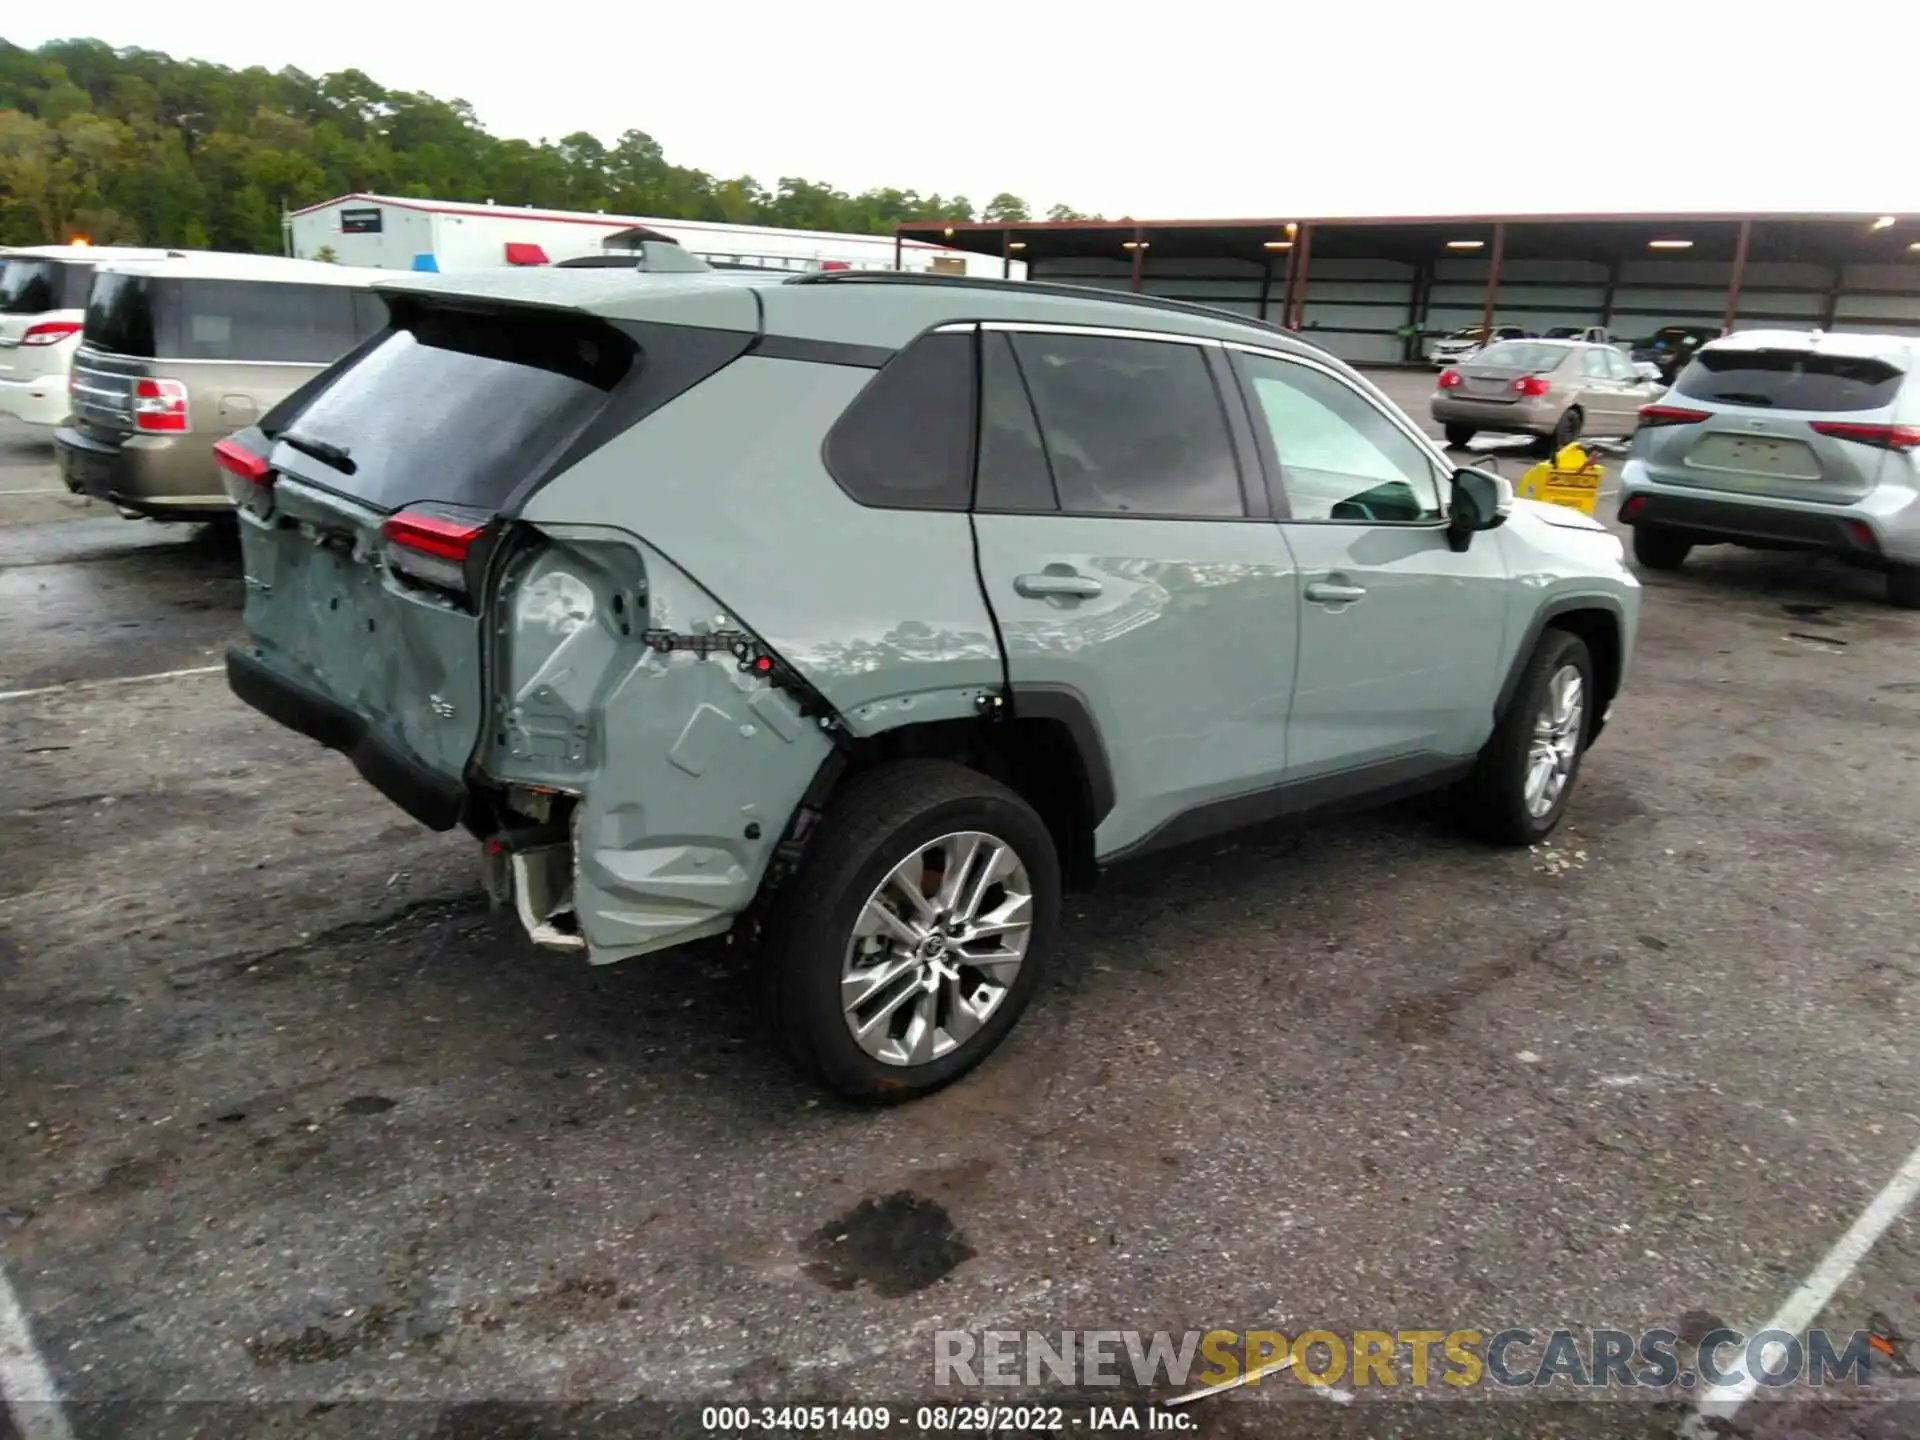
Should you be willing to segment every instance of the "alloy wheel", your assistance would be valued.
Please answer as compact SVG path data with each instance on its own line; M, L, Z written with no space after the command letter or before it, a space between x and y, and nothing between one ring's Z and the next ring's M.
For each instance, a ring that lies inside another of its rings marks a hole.
M984 832L964 830L925 843L889 871L868 897L855 923L842 965L841 1002L846 1025L861 1050L886 1065L923 1065L951 1053L979 1031L1006 998L1025 959L1034 917L1033 886L1017 852L1005 841Z
M1561 666L1551 677L1535 720L1529 751L1524 797L1530 815L1537 821L1551 814L1562 799L1577 762L1582 737L1585 708L1584 682L1580 669L1570 664Z

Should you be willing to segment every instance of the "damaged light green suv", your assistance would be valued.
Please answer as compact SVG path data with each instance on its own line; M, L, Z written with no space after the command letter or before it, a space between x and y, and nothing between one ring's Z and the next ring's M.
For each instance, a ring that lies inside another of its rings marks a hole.
M954 1079L1001 1041L1031 997L1060 925L1061 896L1115 863L1240 827L1453 784L1474 827L1498 842L1531 843L1553 829L1630 660L1639 594L1614 537L1577 513L1518 501L1499 476L1453 468L1364 378L1292 335L1220 312L1069 287L853 272L739 285L601 271L414 276L383 285L392 324L218 450L241 515L249 643L227 657L232 688L262 712L348 755L366 779L427 826L467 828L484 846L491 885L536 942L609 963L748 925L763 936L771 1017L796 1059L844 1094L908 1095Z

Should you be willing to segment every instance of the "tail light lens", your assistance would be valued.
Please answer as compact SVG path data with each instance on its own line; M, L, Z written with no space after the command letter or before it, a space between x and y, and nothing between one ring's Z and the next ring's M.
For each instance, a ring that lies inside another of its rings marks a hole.
M1636 495L1627 498L1619 509L1619 519L1623 522L1631 521L1644 506L1645 500L1644 496Z
M1522 376L1513 382L1512 387L1513 392L1522 396L1534 397L1546 395L1551 387L1549 382L1541 376Z
M1698 423L1709 419L1708 412L1681 407L1655 404L1641 407L1638 413L1640 427L1647 428Z
M228 496L236 505L260 514L269 508L271 501L272 472L266 460L230 437L213 445L213 454L222 471L223 485Z
M1461 387L1464 383L1464 378L1457 370L1449 369L1442 372L1438 378L1438 389L1451 389Z
M1852 519L1845 522L1845 529L1856 544L1869 551L1878 551L1877 537L1869 524L1861 519Z
M471 595L467 572L468 562L487 529L487 520L451 511L421 508L397 513L383 521L382 532L387 569L409 581L460 597Z
M1908 452L1920 447L1920 428L1915 426L1841 422L1812 422L1811 427L1816 433L1896 452Z
M78 334L82 327L80 322L44 322L32 326L26 330L19 343L23 346L38 347L55 345Z
M175 380L142 378L136 381L133 403L135 429L144 432L183 433L190 430L187 391L182 383Z

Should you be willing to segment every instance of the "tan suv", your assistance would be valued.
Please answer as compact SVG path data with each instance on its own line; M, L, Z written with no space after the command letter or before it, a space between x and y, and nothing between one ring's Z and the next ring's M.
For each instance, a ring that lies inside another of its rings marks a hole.
M68 489L111 503L128 516L180 521L220 518L232 513L212 452L213 442L255 422L306 380L386 326L386 306L368 286L386 273L276 257L202 253L167 259L103 264L94 276L70 384L71 416L54 434L58 463Z

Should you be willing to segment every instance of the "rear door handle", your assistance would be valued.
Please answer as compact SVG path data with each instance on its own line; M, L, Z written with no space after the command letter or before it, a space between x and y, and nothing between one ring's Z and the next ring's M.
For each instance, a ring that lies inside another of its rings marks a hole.
M1313 582L1306 586L1304 594L1307 601L1325 604L1350 603L1364 599L1367 592L1364 587L1332 582Z
M1054 596L1090 597L1102 594L1101 582L1093 578L1076 574L1042 572L1015 576L1014 587L1019 594L1031 598L1042 598Z

